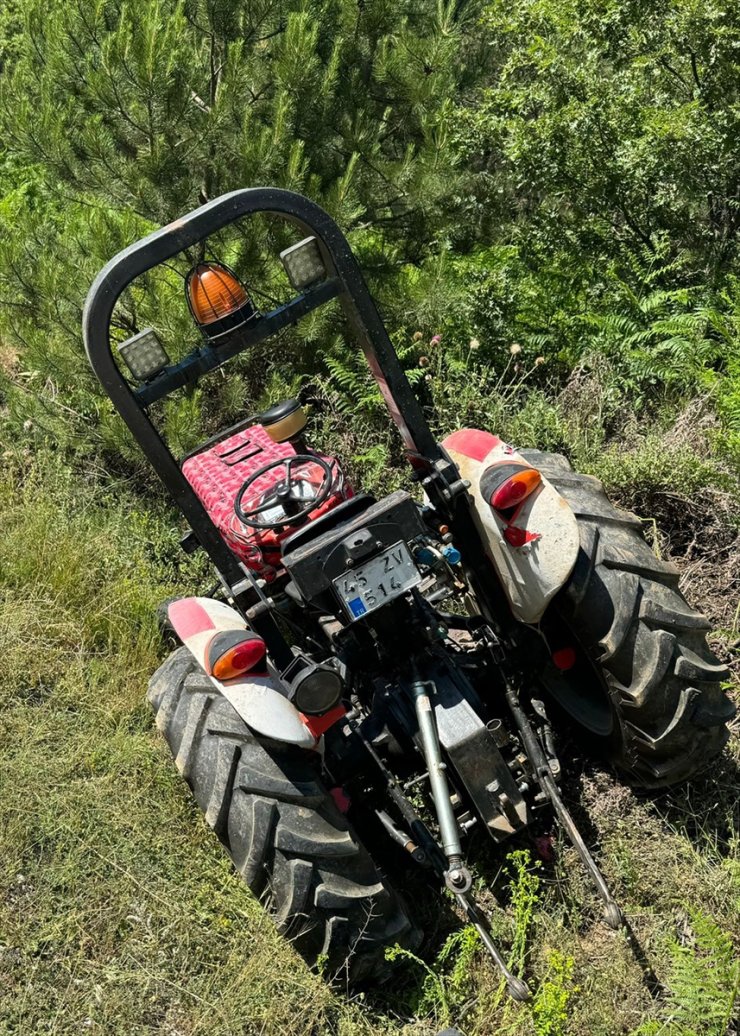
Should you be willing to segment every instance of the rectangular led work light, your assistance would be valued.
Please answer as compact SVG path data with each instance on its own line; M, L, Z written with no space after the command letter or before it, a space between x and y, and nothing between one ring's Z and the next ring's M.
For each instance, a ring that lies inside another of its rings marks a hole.
M311 236L286 249L280 253L280 257L292 286L298 290L303 290L318 282L326 279L327 271L316 238Z
M134 378L138 381L145 382L151 379L168 365L170 361L166 351L160 342L156 333L152 328L146 328L127 340L119 346L119 352Z

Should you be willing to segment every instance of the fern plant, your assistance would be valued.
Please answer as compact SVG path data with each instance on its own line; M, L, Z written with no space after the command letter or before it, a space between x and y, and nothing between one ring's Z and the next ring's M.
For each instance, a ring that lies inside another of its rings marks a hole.
M627 388L640 398L648 391L692 388L706 378L706 372L721 356L724 343L720 330L722 322L717 312L709 306L692 303L687 291L681 289L672 291L657 290L639 298L629 293L624 308L590 316L589 322L596 333L596 348L608 355L620 368Z
M682 261L678 258L668 259L671 251L668 241L659 241L657 249L637 248L623 252L619 268L613 265L608 272L608 291L598 309L587 313L584 322L592 340L589 346L609 357L618 369L625 390L631 393L640 403L648 396L696 388L697 383L712 381L711 370L721 358L733 333L724 316L707 294L684 286L674 286L680 282Z
M329 384L338 390L336 401L340 410L348 415L355 415L359 412L365 416L373 418L386 414L384 402L377 384L362 352L355 348L349 349L344 344L336 345L331 355L326 356L325 361L329 374ZM420 384L424 377L424 369L416 362L418 350L416 343L395 342L395 347L400 362L412 387Z
M658 1032L666 1036L727 1036L736 1031L738 1001L740 990L740 963L735 952L731 937L712 919L697 909L690 912L694 940L691 946L673 940L668 947L671 960L668 995L658 1023L651 1021L640 1027L632 1036L655 1036Z
M672 963L670 986L672 991L667 1010L672 1022L685 1030L694 1031L701 1036L726 1036L731 1022L735 1016L740 978L740 962L736 957L731 937L709 917L699 911L693 911L690 916L696 944L691 948L674 941L670 947Z

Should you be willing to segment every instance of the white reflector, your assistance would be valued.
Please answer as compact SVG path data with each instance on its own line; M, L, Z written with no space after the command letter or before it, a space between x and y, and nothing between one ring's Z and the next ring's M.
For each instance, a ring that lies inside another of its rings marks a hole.
M149 380L169 364L169 356L159 340L155 331L151 328L147 328L122 343L118 348L121 356L135 379L143 382Z
M312 236L305 239L281 252L280 257L292 286L298 290L302 290L317 282L326 279L327 273L316 238Z

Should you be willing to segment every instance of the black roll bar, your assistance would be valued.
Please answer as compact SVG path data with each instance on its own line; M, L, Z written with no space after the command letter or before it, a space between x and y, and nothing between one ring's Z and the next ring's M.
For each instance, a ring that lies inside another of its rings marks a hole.
M183 474L179 464L148 416L146 405L219 365L254 342L265 338L331 298L337 297L362 349L408 452L432 467L443 458L397 356L346 238L327 212L299 194L287 190L261 187L234 191L212 201L121 251L103 267L88 293L82 320L86 352L95 374L189 524L199 542L232 589L244 583L244 571ZM234 348L216 352L204 348L198 360L190 358L167 369L158 389L156 380L138 390L132 389L113 358L110 337L111 321L118 298L137 277L235 221L253 213L277 214L296 226L303 236L316 236L328 273L328 281L259 321Z

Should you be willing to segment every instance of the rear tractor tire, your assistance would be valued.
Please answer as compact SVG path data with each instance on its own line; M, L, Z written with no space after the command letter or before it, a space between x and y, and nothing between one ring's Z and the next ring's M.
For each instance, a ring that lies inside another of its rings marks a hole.
M256 737L183 646L168 657L150 680L148 695L158 726L167 741L177 767L247 885L264 902L282 934L288 938L310 966L319 967L327 978L351 985L383 978L388 969L384 950L396 944L415 949L422 937L410 920L399 897L382 876L322 782L319 754Z
M675 567L657 558L643 536L639 518L611 504L599 479L576 473L562 456L531 449L522 454L543 473L574 510L580 531L580 550L571 578L547 611L542 627L547 635L548 621L565 626L587 659L570 672L559 674L550 666L543 680L555 699L590 735L590 746L599 749L639 787L658 788L687 780L705 769L720 753L729 736L726 724L736 711L721 688L729 673L707 646L708 621L689 605L679 589L679 576Z

